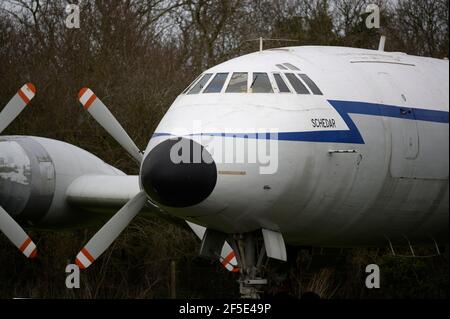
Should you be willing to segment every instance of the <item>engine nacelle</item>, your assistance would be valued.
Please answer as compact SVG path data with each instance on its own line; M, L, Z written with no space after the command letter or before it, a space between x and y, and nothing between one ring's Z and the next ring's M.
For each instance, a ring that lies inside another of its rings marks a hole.
M20 223L28 226L49 227L74 226L86 223L90 221L92 214L70 206L66 200L66 190L75 179L83 175L97 174L102 175L124 175L124 173L109 165L89 152L64 142L45 138L25 136L0 136L0 205L15 219Z

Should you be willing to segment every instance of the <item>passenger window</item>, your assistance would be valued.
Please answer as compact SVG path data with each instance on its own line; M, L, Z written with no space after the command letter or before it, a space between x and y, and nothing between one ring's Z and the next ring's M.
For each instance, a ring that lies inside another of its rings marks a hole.
M228 73L217 73L208 86L203 92L204 93L220 93L228 76Z
M307 84L313 93L313 94L318 95L323 95L323 93L321 91L311 78L310 78L305 74L299 74L299 75L303 81Z
M248 74L246 73L233 73L227 88L226 91L228 93L246 93L247 91L247 84Z
M268 76L267 73L253 73L253 79L252 83L250 87L252 93L273 93L273 89Z
M204 87L207 83L210 78L211 78L212 74L208 73L209 74L205 74L198 82L188 93L189 94L198 94Z
M304 84L292 73L285 73L286 76L293 87L298 94L310 94L310 93Z
M280 74L274 74L274 77L280 92L281 93L291 93L290 89L288 87L284 81Z

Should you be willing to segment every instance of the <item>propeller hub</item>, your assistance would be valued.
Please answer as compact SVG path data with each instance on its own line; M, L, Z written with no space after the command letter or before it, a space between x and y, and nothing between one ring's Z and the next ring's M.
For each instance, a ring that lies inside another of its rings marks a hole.
M210 153L201 145L193 140L179 137L179 138L169 139L159 144L151 150L144 160L141 169L140 177L142 186L149 197L156 202L162 205L170 207L186 207L198 204L205 200L214 190L217 180L217 169Z

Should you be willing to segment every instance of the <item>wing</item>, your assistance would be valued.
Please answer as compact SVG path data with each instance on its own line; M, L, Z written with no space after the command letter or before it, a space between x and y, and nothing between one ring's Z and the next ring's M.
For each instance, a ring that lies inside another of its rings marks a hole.
M114 212L118 209L122 208L126 203L137 195L141 191L139 185L139 176L135 175L84 175L74 180L68 188L66 194L66 200L70 205L90 211L109 211ZM141 211L153 213L159 212L159 208L149 202Z

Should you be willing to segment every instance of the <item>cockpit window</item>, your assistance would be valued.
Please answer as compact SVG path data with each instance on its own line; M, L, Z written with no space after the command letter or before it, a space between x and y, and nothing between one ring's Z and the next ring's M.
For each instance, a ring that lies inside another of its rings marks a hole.
M291 93L291 92L287 85L284 81L280 74L275 73L274 76L276 82L280 93Z
M204 91L203 93L220 93L228 76L228 73L217 73L210 83Z
M188 91L189 91L192 86L199 80L202 75L200 74L193 82L192 81L190 85L189 83L189 86L181 93L184 94Z
M207 73L200 79L188 93L189 94L197 94L202 90L209 80L213 74Z
M263 72L250 72L252 81L249 83L249 73L243 72L236 72L231 74L226 72L218 73L205 73L201 75L187 87L183 93L186 94L211 93L221 93L224 89L225 84L227 84L225 93L274 93L274 91L278 93L293 93L294 91L299 94L306 94L323 95L323 93L312 79L307 74L299 73L293 73L276 71L270 74ZM247 88L250 84L250 89Z
M288 68L287 68L281 64L276 64L277 67L282 70L288 70Z
M310 93L304 84L292 73L285 73L285 74L292 86L298 94L310 94Z
M318 95L324 95L312 79L307 76L309 75L303 74L299 74L300 78L306 83L311 90L313 94Z
M253 73L253 78L252 83L250 88L252 93L273 93L272 85L271 84L268 76L267 73Z
M300 69L292 64L290 63L284 63L284 67L285 66L292 70L299 71L300 71Z
M227 88L226 91L228 93L245 93L247 92L247 88L248 74L239 72L237 73L233 73Z

